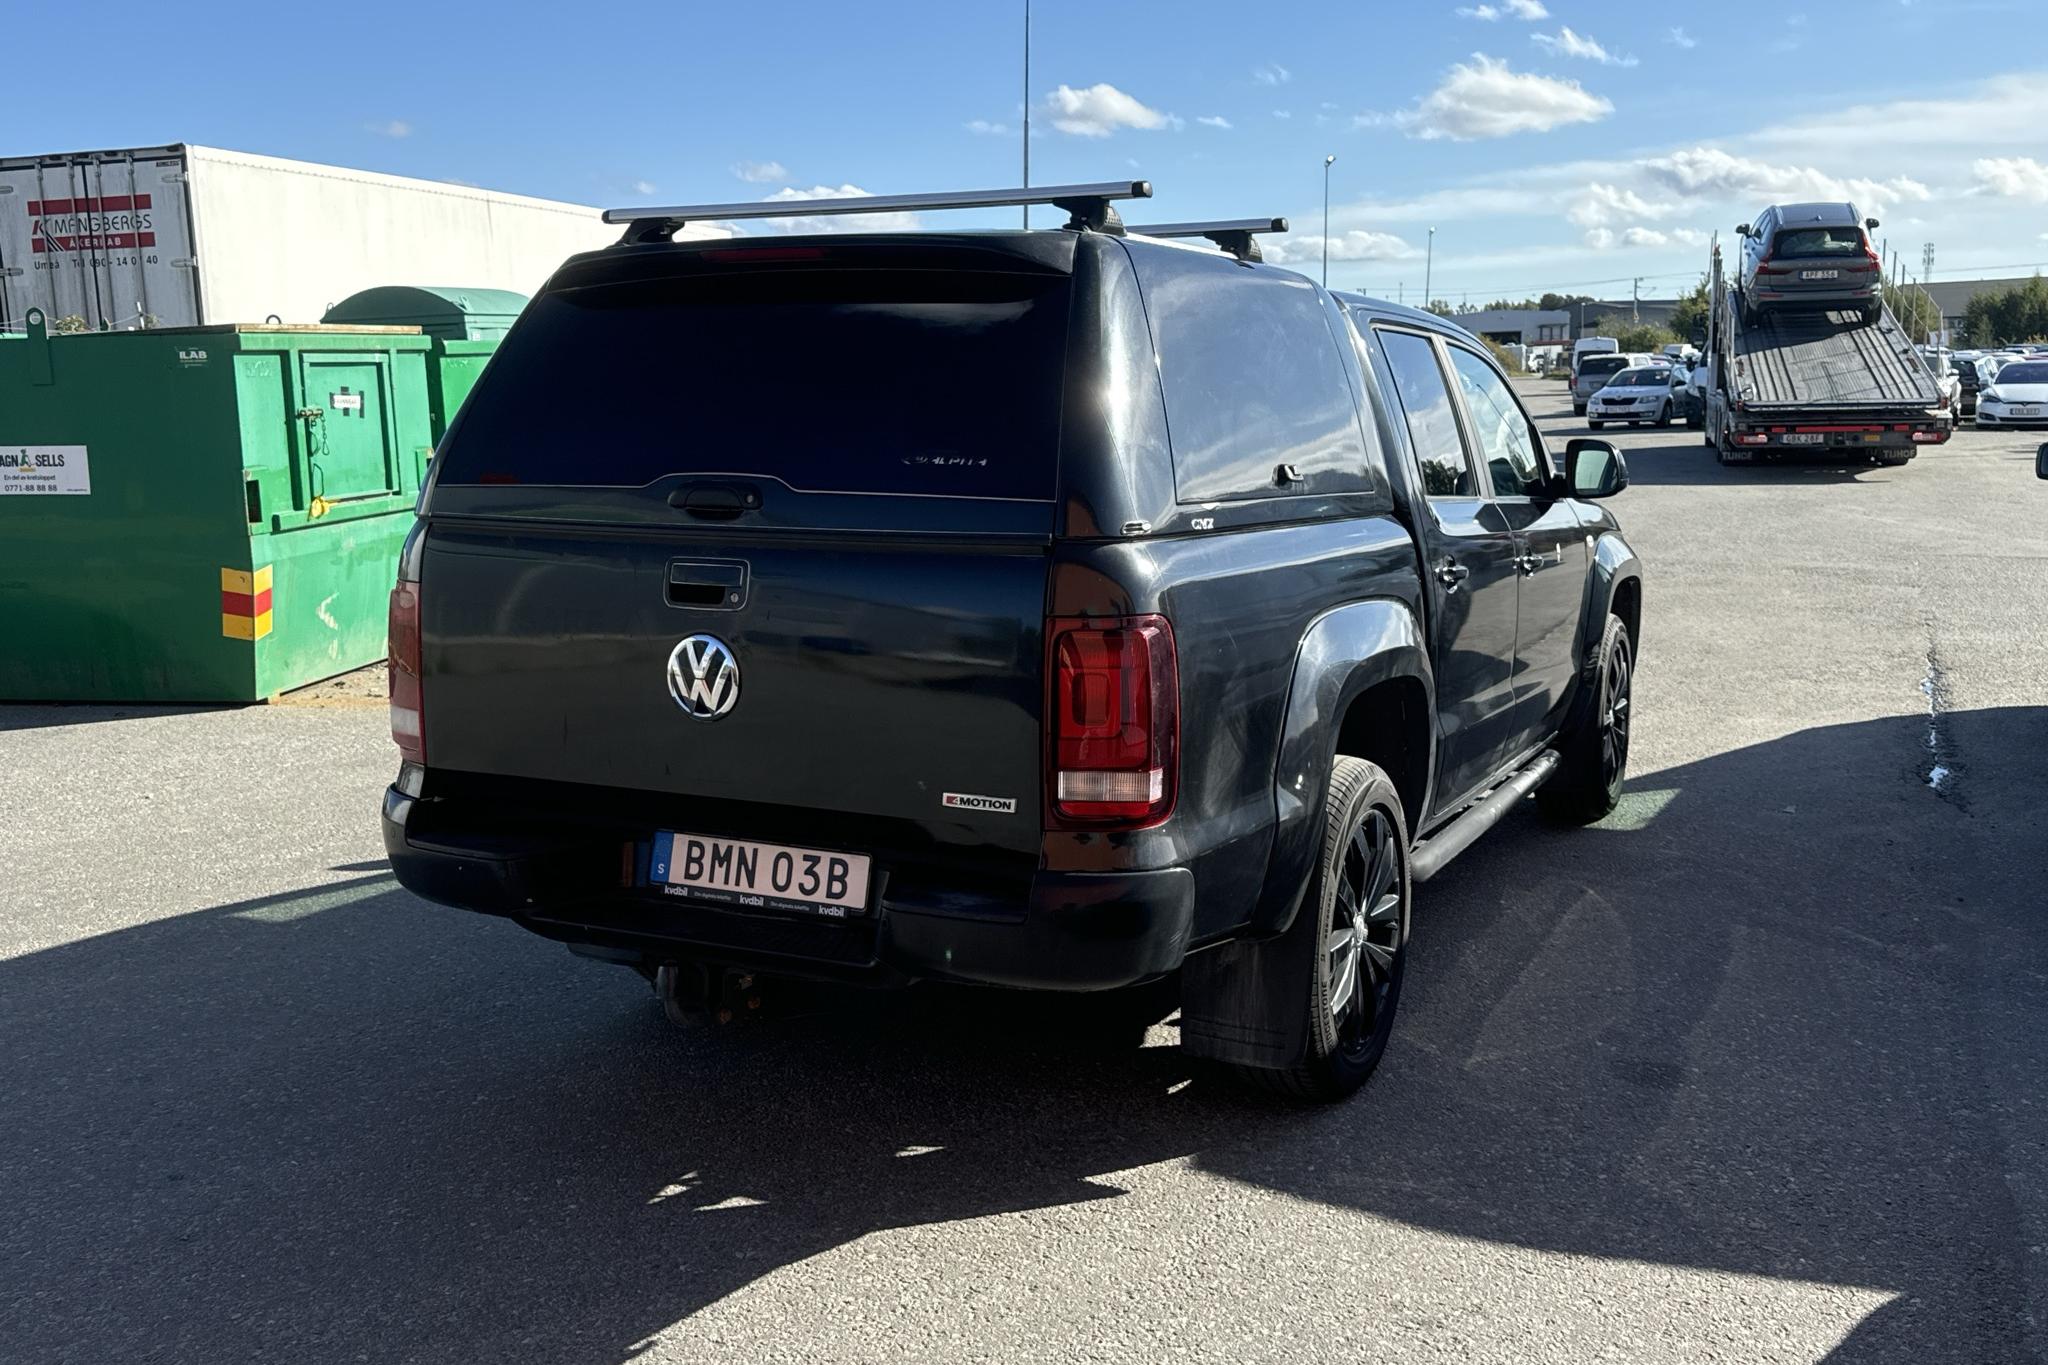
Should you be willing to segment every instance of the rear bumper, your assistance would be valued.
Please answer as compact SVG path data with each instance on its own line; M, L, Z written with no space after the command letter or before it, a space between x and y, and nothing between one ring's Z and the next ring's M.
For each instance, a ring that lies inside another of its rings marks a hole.
M859 920L833 921L751 912L730 912L654 896L619 885L617 851L596 858L588 844L562 845L530 840L466 841L460 846L407 836L418 802L393 787L385 793L381 822L386 851L400 884L428 900L514 920L532 931L563 942L598 945L648 962L699 961L771 973L883 986L929 979L1064 991L1110 990L1176 970L1185 955L1193 919L1194 879L1188 868L1102 873L1037 873L1024 896L1013 899L964 894L912 907L892 900L885 882L874 911Z
M1877 286L1873 284L1846 288L1806 289L1797 287L1778 289L1755 287L1751 293L1752 306L1760 310L1790 310L1805 309L1822 311L1866 306L1877 302L1879 295Z

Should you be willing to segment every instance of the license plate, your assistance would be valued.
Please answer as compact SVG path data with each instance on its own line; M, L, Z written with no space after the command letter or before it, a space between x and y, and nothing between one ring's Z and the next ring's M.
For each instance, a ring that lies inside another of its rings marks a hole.
M1825 435L1816 433L1812 434L1785 434L1781 439L1784 444L1815 445L1824 443Z
M869 856L663 831L654 837L649 866L649 880L666 894L696 901L735 907L793 911L838 918L865 913L871 864Z
M2029 417L2039 415L2041 409L2040 405L2031 404L2014 405L2009 409L2012 416L2025 416Z
M1803 280L1827 280L1838 279L1840 274L1839 270L1831 269L1827 270L1802 270L1798 277Z

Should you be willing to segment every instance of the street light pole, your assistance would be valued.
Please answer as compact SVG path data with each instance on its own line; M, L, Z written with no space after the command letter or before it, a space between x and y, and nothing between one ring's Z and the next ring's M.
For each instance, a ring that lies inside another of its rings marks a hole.
M1327 289L1327 280L1329 249L1329 218L1330 172L1335 159L1334 154L1327 154L1324 159L1323 213L1322 234L1322 285Z
M1430 309L1432 302L1433 257L1433 245L1436 228L1432 225L1428 230L1425 283L1423 307L1426 310Z
M1023 52L1023 70L1022 157L1023 187L1028 189L1030 185L1030 168L1029 143L1031 88L1030 71L1030 25L1031 11L1030 0L1024 2ZM1027 203L1022 209L1022 226L1028 230L1030 222L1030 207Z

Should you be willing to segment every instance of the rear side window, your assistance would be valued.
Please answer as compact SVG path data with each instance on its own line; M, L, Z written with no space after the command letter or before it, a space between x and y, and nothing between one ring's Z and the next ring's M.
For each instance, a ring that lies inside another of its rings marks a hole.
M1160 248L1132 251L1159 359L1178 496L1184 502L1227 501L1285 494L1323 494L1369 490L1373 484L1350 381L1324 306L1313 284L1289 273L1245 267L1226 255ZM1280 465L1294 465L1302 481L1282 485L1275 477Z
M1476 482L1466 456L1448 388L1431 342L1419 335L1381 330L1378 336L1408 428L1427 497L1476 497Z
M764 476L806 491L1049 499L1054 492L1070 286L1068 277L956 270L715 269L549 291L530 304L493 359L439 462L441 482L638 487L672 474Z

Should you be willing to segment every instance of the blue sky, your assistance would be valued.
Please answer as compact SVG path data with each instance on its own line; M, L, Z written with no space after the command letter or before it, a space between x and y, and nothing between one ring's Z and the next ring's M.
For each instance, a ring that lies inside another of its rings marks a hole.
M1133 219L1286 214L1296 230L1281 254L1313 264L1320 250L1322 156L1333 152L1331 283L1419 298L1429 226L1435 226L1434 292L1455 302L1569 289L1609 296L1668 294L1700 271L1706 238L1778 199L1856 197L1918 273L1923 243L1935 243L1935 278L2027 272L2048 258L2048 16L2043 0L1873 0L1849 9L1782 3L1617 6L1576 0L1291 4L1268 25L1257 7L1193 0L1167 4L1033 0L1033 180L1153 179L1158 198ZM598 204L724 200L852 187L872 193L1015 184L1019 160L1021 3L615 7L425 4L214 12L103 0L92 7L88 89L67 78L68 97L14 99L0 118L0 155L187 141ZM48 32L32 49L38 69L62 45Z

